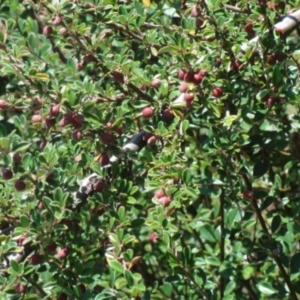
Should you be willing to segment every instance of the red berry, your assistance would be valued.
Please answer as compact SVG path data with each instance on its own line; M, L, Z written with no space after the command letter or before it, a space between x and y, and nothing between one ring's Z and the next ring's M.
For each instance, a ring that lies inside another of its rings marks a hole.
M193 82L194 78L194 73L193 72L189 72L185 74L184 77L184 81L187 82Z
M73 139L76 141L78 141L82 139L82 133L80 129L76 129L75 131L74 129L73 135Z
M73 122L75 113L70 111L68 111L64 116L64 117L68 123L69 123Z
M85 54L83 59L84 63L86 63L95 62L96 60L95 56L93 55L94 54L89 53Z
M109 133L104 132L104 134L103 132L100 136L100 138L103 143L108 145L109 144L113 142L113 135L112 135Z
M97 192L101 192L104 188L106 186L106 182L105 181L101 181L95 185L94 190Z
M78 70L82 70L84 67L84 63L82 62L77 62L77 66L76 66Z
M179 70L178 75L178 77L180 80L184 80L184 78L186 74L187 73L183 70Z
M61 29L60 27L59 34L63 36L67 36L68 32L68 30L64 27L62 27Z
M95 5L92 3L87 3L85 7L88 9L95 8Z
M215 87L212 92L212 95L217 98L219 98L223 96L223 90L219 87Z
M193 94L185 93L184 95L184 99L185 101L190 103L191 102L193 101L194 97L194 95Z
M147 139L147 144L150 145L154 145L156 142L156 137L155 136L151 136L151 137Z
M23 245L23 243L26 239L26 237L25 236L21 236L20 238L19 236L18 243L19 245Z
M15 152L13 155L13 159L14 163L19 164L22 162L22 156L19 152Z
M79 127L83 124L84 120L84 116L78 113L74 113L76 114L73 114L72 119L72 121L71 121L74 127L78 128Z
M60 104L56 104L52 106L51 106L50 110L50 114L53 116L58 116L60 112Z
M255 33L253 29L253 23L249 22L251 23L247 23L245 26L245 31L250 35L254 34Z
M276 102L276 98L275 98L271 96L267 98L266 101L267 106L271 107L270 108L274 106Z
M170 197L164 196L160 198L159 197L159 202L164 206L166 207L169 206L169 205L171 202L172 201Z
M239 61L236 60L231 62L231 66L230 66L232 70L238 70L240 66L240 65Z
M59 259L63 259L67 257L68 253L68 251L65 247L64 249L60 249L57 251L57 255Z
M169 120L173 119L175 117L171 109L170 108L166 108L163 112L162 115L164 119Z
M60 123L58 123L60 127L64 127L70 123L68 122L67 121L64 117L58 122Z
M159 199L165 196L165 194L163 190L157 190L154 194L155 198Z
M50 118L52 117L48 116L45 118L45 124L47 128L50 128L54 126L56 122L55 118Z
M62 22L62 18L60 16L56 16L53 21L53 25L60 25Z
M99 159L99 161L101 166L105 166L109 164L110 164L110 160L108 155L106 153L102 153Z
M181 83L179 87L179 91L182 92L182 93L187 91L189 87L188 87L187 83Z
M200 84L202 82L203 78L203 77L200 73L200 72L194 74L193 82L196 84Z
M20 294L26 293L26 286L22 285L24 284L18 283L15 288L16 292Z
M275 55L270 55L267 59L268 64L273 65L277 62L276 61Z
M161 80L157 78L153 79L151 83L151 87L157 89L155 88L159 88L161 84Z
M13 176L13 172L10 170L7 169L2 172L3 179L8 180L10 180Z
M26 189L26 183L24 181L18 180L20 181L16 181L14 185L15 189L18 191L22 191Z
M41 259L40 255L36 254L34 254L30 256L29 259L29 260L32 265L36 265L40 264L41 260Z
M123 73L119 72L120 71L115 71L114 73L113 71L113 76L114 80L120 83L124 83L124 77Z
M152 107L147 107L143 109L142 112L143 117L148 118L152 117L152 116L154 112L154 108Z
M7 101L6 101L2 99L0 99L0 108L3 109L7 106Z
M146 135L143 136L143 140L147 141L150 137L155 136L151 133L148 132L144 134Z
M206 69L202 69L197 73L200 74L202 77L207 76L208 72Z
M276 4L275 3L275 8L278 10L284 10L285 8L285 3L286 2L282 1L280 2Z
M57 300L67 300L68 298L68 297L65 293L61 293L57 298Z
M252 199L254 194L253 191L246 191L246 193L245 191L243 195L245 199L247 199L251 200Z
M191 11L191 15L192 17L196 17L200 15L201 13L201 11L199 7L195 6L193 6Z
M148 238L148 240L152 243L157 243L158 236L156 232L152 232L152 234L151 232Z
M281 62L285 60L286 58L286 54L282 52L276 52L275 55L275 59L279 62Z
M41 201L39 201L37 205L37 207L39 210L43 210L44 208L44 203Z
M44 140L40 143L40 148L43 149L44 149L47 144L47 142L48 141Z
M98 216L102 216L105 212L105 208L104 207L100 207L96 209L95 214Z
M203 26L204 22L204 20L200 18L199 17L196 21L196 27L199 28Z
M43 34L46 36L50 36L53 32L53 31L52 27L47 25L47 27L46 25L43 29Z
M46 250L51 253L55 252L57 247L57 244L54 242L46 246Z
M34 123L38 123L42 122L42 117L39 115L34 115L32 118L32 122Z

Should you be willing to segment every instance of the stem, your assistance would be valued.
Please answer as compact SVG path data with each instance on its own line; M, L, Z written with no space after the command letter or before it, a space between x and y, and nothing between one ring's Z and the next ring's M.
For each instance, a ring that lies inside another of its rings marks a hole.
M34 280L30 278L28 278L28 280L32 285L33 286L40 292L43 297L46 297L47 295L40 285Z
M224 193L224 189L222 189L222 192L220 196L220 220L221 222L220 227L221 231L220 248L220 257L221 265L223 262L225 257L225 253L224 249L225 245L224 230L224 204L225 200ZM221 274L220 276L220 299L223 299L224 295L225 285L224 276L223 278Z
M249 282L249 280L243 280L242 282L244 286L247 290L251 300L257 300L258 298L258 297L253 290Z
M236 6L234 6L226 4L222 4L225 8L234 12L241 13L249 14L252 12L249 10L244 10Z

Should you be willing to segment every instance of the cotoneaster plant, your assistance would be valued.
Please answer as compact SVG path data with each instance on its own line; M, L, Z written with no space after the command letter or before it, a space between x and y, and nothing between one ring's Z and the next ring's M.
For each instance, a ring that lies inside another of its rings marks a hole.
M299 120L298 116L299 74L299 42L297 29L300 18L297 2L271 1L125 1L13 2L5 0L0 3L1 16L0 53L0 169L1 174L0 225L0 299L171 299L299 299L299 200Z

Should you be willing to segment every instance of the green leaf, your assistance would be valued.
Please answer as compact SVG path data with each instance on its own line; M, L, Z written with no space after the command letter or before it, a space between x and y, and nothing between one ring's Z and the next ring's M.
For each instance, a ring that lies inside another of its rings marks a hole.
M4 151L9 152L10 148L10 142L8 138L0 138L0 148L2 148L2 152L4 149Z
M230 281L226 286L225 290L224 295L228 295L232 294L232 293L236 287L236 285L235 281Z
M266 159L262 159L264 160L257 161L254 167L253 174L253 176L259 178L266 174L268 172L269 168L269 161Z
M134 280L132 274L129 270L125 270L124 272L124 276L126 280L129 287L132 287L134 284Z
M30 144L32 143L27 142L23 141L25 142L19 142L18 144L14 145L12 151L17 152L22 152L26 150L33 145Z
M274 288L273 287L270 283L266 282L261 282L256 285L258 289L262 294L267 295L271 295L277 292L278 291Z
M224 126L228 127L232 126L233 123L237 120L238 116L239 115L232 115L225 117L223 121Z
M257 101L258 100L262 100L265 96L269 94L269 90L263 89L265 90L260 91L256 96Z
M120 5L119 8L119 14L122 15L127 16L128 15L126 9L123 5Z
M206 260L207 264L214 266L219 267L221 263L217 257L208 257L204 260Z
M282 70L280 69L282 69L280 65L276 65L275 67L274 65L273 74L273 82L274 86L279 86L281 83L283 78L282 74Z
M290 261L290 270L291 274L299 274L300 272L300 252L296 252L298 253L295 253L292 257Z
M4 137L7 136L7 128L2 124L0 124L0 137Z
M34 33L30 32L28 35L28 43L31 49L35 49L36 48L37 42L36 44L37 39Z
M10 265L15 272L18 273L19 273L20 270L18 262L14 261L16 260L11 260L10 263Z
M54 200L60 203L63 201L63 192L61 188L56 188L54 192Z
M161 286L159 287L161 288L159 288L161 292L165 297L170 298L171 298L173 289L172 285L168 282L166 282Z
M109 264L112 269L120 273L123 273L125 269L124 269L123 265L119 262L115 260L109 260Z
M189 184L192 178L192 174L190 170L188 169L187 169L183 171L182 176L183 181L185 184Z
M23 214L20 219L20 222L21 226L25 228L28 227L28 226L30 223L29 219L25 216Z
M273 233L275 233L279 228L281 224L281 217L278 215L276 215L272 220L271 226L272 232Z
M34 75L30 76L31 78L40 80L44 81L48 81L49 80L49 76L47 74L43 73L37 73Z
M201 239L203 239L209 242L215 242L216 240L214 231L213 227L209 224L205 224L199 228L200 234Z
M119 219L121 222L124 218L125 214L125 210L124 206L122 206L118 209L118 213Z
M160 48L158 52L158 55L165 53L170 53L175 52L173 51L177 49L173 46L166 46L161 48Z
M196 269L194 272L194 276L195 280L199 286L204 286L206 282L206 276L205 272L201 269Z

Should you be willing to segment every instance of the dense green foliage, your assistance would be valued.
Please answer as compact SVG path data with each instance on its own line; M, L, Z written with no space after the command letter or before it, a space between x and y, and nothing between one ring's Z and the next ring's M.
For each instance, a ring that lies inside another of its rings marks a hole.
M0 6L0 157L1 163L0 230L14 224L14 230L8 234L1 234L0 257L2 262L9 253L21 251L23 245L29 254L19 262L12 260L0 276L0 299L7 299L182 299L296 299L300 291L299 212L299 178L300 141L297 131L300 121L297 111L299 100L300 45L297 33L280 34L272 28L289 10L297 7L298 2L232 1L151 1L136 1L95 0L92 4L86 1L2 0ZM80 181L92 173L109 175L104 187L77 206L72 206ZM155 135L140 152L122 153L122 147L130 137L142 129ZM259 34L259 41L243 54L240 47ZM113 154L120 158L109 170L101 168Z

